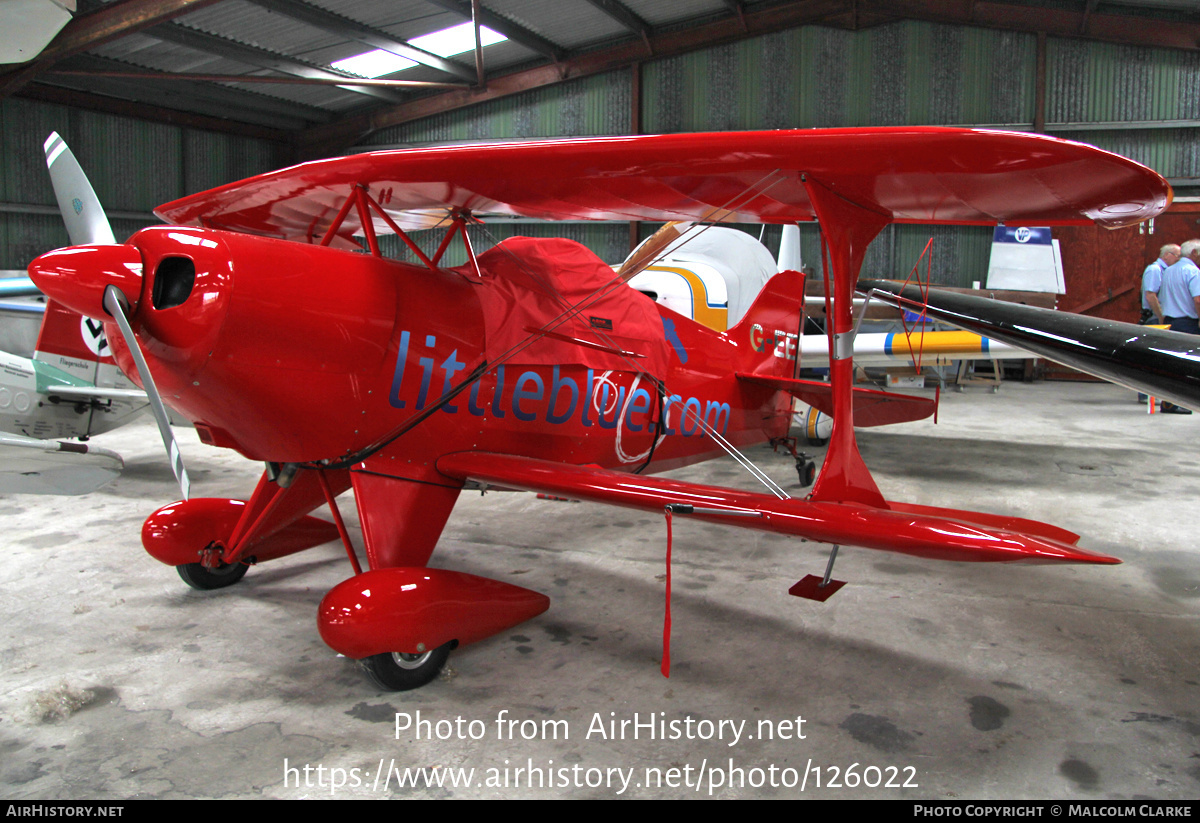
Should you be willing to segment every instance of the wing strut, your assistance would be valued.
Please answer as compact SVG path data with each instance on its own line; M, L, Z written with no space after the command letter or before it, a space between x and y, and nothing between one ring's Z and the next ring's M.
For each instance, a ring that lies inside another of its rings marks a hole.
M437 266L424 253L419 247L392 219L374 198L369 195L367 185L360 183L354 185L342 206L320 241L319 245L326 246L330 245L352 208L356 209L362 229L366 238L371 254L376 257L381 257L371 212L375 212L386 222L388 226L429 269L436 270Z
M839 413L835 414L826 459L810 496L813 501L854 502L887 508L887 504L860 455L856 442L853 423L853 292L867 246L890 221L889 217L846 200L821 183L806 175L802 179L817 216L829 254L833 279L834 300L826 321L832 320L830 371L834 407Z

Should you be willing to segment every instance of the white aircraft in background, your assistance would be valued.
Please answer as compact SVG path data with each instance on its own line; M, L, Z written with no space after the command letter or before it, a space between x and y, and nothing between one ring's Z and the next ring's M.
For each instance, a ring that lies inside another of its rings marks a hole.
M80 442L61 442L72 439L82 440L126 424L148 407L147 396L122 374L112 357L101 324L50 301L46 304L41 329L32 359L0 351L0 493L79 494L89 492L120 475L124 463L115 452ZM45 146L52 181L72 244L115 243L112 231L92 187L62 138L52 133Z
M0 4L0 30L5 34L0 39L0 64L14 64L26 62L38 56L72 18L72 14L76 11L76 0L3 0Z

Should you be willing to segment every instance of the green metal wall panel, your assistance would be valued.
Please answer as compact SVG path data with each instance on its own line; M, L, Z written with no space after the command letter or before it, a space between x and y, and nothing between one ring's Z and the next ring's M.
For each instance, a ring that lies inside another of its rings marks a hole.
M440 143L490 139L629 134L632 127L632 76L629 70L613 72L554 85L438 115L376 132L361 145L365 147L386 145Z
M183 191L188 194L202 191L282 167L289 162L289 151L282 145L266 141L233 137L218 133L187 129L182 134Z
M286 148L269 141L201 131L9 97L0 102L0 192L6 204L56 206L45 163L43 144L50 132L56 131L64 137L91 180L104 207L111 212L149 212L160 203L277 168L287 162ZM60 219L46 215L0 212L0 269L21 269L36 255L69 242ZM118 240L155 221L149 218L145 220L111 219Z
M1050 38L1047 44L1047 121L1059 123L1095 123L1119 121L1151 121L1200 119L1200 54L1168 49L1156 49L1077 40Z
M1200 178L1200 143L1195 129L1143 129L1136 130L1072 131L1058 134L1063 137L1090 144L1127 157L1143 164L1170 178Z
M817 26L787 30L723 46L649 62L644 68L643 111L644 131L655 133L689 131L925 124L988 123L1028 124L1033 116L1036 39L1030 35L907 21L855 32Z
M56 203L46 172L43 142L51 131L66 128L69 123L69 110L62 106L40 104L10 98L0 102L0 188L4 201L51 205Z
M152 123L87 111L75 111L68 130L61 133L79 160L106 209L150 212L155 206L182 195L182 157L180 128L164 124Z

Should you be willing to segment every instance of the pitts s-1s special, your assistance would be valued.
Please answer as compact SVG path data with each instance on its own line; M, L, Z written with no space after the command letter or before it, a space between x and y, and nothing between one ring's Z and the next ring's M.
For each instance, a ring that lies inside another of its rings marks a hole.
M339 538L346 541L355 573L324 596L317 622L330 647L358 660L383 688L414 688L434 678L452 648L493 635L548 609L548 597L510 584L426 565L462 489L485 487L529 490L849 545L949 560L1116 563L1079 547L1077 535L1038 521L885 501L858 452L854 427L923 418L933 411L932 400L854 388L852 295L866 247L888 222L995 225L1127 225L1153 217L1171 201L1169 184L1148 168L1093 147L1032 135L932 127L644 136L389 151L310 162L165 204L156 213L171 225L142 229L123 244L91 243L53 251L33 261L29 275L56 303L104 322L118 364L152 395L185 498L151 514L142 531L145 548L199 589L230 585L256 564ZM558 219L771 223L819 222L831 281L830 383L799 379L795 345L802 321L803 277L789 270L770 279L743 318L726 332L713 331L652 301L625 284L639 267L617 273L587 249L568 240L515 238L475 255L465 227L495 214ZM797 500L766 479L761 494L657 478L649 475L787 436L793 395L835 412L827 456L810 495ZM192 498L158 394L195 424L201 439L267 464L249 500ZM360 569L333 501L352 488L362 525L368 569ZM397 233L418 263L383 258L377 235ZM438 229L446 233L435 253L424 253L409 233ZM466 247L467 264L449 269L439 263L456 236ZM799 593L823 600L829 575L799 585ZM328 504L336 523L310 515Z

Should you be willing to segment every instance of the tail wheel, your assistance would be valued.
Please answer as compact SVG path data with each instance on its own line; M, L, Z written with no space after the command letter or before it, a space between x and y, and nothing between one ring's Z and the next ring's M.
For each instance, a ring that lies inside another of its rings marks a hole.
M405 691L418 688L432 681L440 672L447 661L449 654L457 642L451 641L435 649L416 654L397 653L386 653L370 656L359 661L369 678L380 688L387 691Z
M208 568L199 562L181 565L175 567L183 581L191 588L204 591L224 588L233 585L242 579L249 568L245 563L222 564L216 568Z

